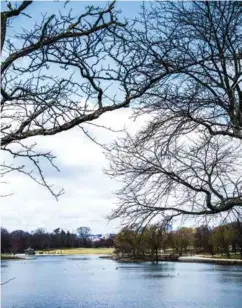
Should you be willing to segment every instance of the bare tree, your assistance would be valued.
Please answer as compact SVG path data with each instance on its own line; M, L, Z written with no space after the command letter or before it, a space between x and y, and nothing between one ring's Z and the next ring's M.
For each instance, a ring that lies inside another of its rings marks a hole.
M54 190L46 180L43 170L43 164L49 164L57 169L54 163L55 158L50 151L42 152L37 148L38 136L51 136L79 126L85 133L86 131L82 125L89 124L106 112L112 111L128 106L133 99L139 97L149 87L141 85L135 88L118 56L125 52L125 33L128 34L128 28L126 22L119 22L114 1L103 8L90 6L80 9L79 15L75 16L71 10L67 11L68 5L58 13L52 15L40 13L39 19L34 23L29 15L29 10L34 9L35 5L34 1L24 1L15 5L9 2L6 11L1 12L1 47L3 58L1 69L2 78L1 91L1 147L5 154L1 166L1 176L16 171L26 174L40 184L48 188L54 196L58 197L61 193Z
M241 216L242 202L242 163L241 158L242 118L241 65L241 5L237 2L205 2L177 2L167 3L161 2L144 7L138 26L133 32L136 37L135 44L139 45L139 56L144 65L136 71L136 78L146 75L157 76L157 79L141 98L135 115L148 117L148 124L134 136L129 135L115 143L107 155L111 162L108 172L112 177L119 178L126 184L118 193L120 203L111 216L112 218L121 217L129 222L147 222L158 216L168 220L178 216L213 217L220 213L229 214L231 211Z
M86 247L89 243L90 245L90 241L91 229L88 227L79 227L78 229L77 227L77 231L80 241L82 242L79 244L83 245L80 247Z

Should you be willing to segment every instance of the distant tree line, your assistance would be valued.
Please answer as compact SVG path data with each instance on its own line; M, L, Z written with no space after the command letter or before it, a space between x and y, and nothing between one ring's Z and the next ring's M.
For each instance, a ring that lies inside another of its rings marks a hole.
M129 228L122 229L117 235L115 241L115 253L122 256L137 258L142 257L142 258L147 257L153 260L158 260L160 252L183 255L190 254L220 254L230 258L232 254L238 254L242 260L242 224L239 220L231 223L222 225L212 228L208 226L202 226L195 228L182 227L174 231L169 231L162 227L155 225L150 226L140 230Z
M91 237L91 229L87 227L80 227L76 230L76 234L69 231L65 231L60 228L53 230L53 232L47 232L44 228L39 228L32 232L28 232L21 230L15 230L11 232L4 228L1 228L1 253L23 253L26 248L30 247L36 250L60 249L65 248L93 247L113 247L114 243L114 238L111 237L107 239L101 238L98 241L92 242Z

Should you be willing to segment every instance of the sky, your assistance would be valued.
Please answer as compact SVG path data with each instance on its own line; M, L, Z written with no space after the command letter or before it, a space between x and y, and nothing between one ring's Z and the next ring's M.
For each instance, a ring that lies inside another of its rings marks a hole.
M75 231L80 226L89 226L93 233L101 233L118 232L120 225L120 221L109 221L105 218L115 206L116 199L114 193L122 183L118 183L103 173L103 169L108 163L103 153L103 149L86 137L80 130L76 128L51 137L39 137L34 139L38 144L39 149L50 150L57 158L56 163L60 170L60 173L50 167L45 170L48 181L56 187L64 188L65 194L61 196L57 202L47 190L25 176L18 173L11 174L6 180L8 184L4 186L9 192L13 192L13 195L1 199L1 225L11 231L17 229L29 231L41 227L51 231L59 227L65 230ZM104 114L96 123L109 126L116 130L121 129L125 126L132 134L140 128L146 119L141 119L135 122L130 118L132 111L129 107L121 110ZM27 21L26 27L31 26L32 21L37 19L41 12L51 13L58 9L60 4L55 2L36 2L27 12L33 19ZM119 2L117 6L121 9L124 17L133 17L138 12L141 2ZM119 134L110 132L106 130L92 128L91 132L99 142L111 143ZM72 2L68 4L76 12L91 2ZM92 2L101 6L107 2Z

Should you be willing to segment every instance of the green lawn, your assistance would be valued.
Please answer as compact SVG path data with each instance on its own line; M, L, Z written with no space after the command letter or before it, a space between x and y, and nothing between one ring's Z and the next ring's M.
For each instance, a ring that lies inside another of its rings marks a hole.
M74 254L102 254L106 255L108 254L112 254L114 250L113 248L66 248L62 249L51 249L47 251L36 251L36 254L43 252L43 254L61 254L65 255Z
M1 254L1 260L21 260L25 258L13 256L10 254Z

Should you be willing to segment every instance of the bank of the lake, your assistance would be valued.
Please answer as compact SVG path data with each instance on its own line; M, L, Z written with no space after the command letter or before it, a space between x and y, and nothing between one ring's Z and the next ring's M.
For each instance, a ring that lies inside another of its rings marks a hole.
M213 257L212 257L196 255L194 256L181 256L176 259L177 258L170 258L168 257L165 261L163 257L158 258L159 263L160 262L168 261L171 262L178 262L199 263L209 263L213 264L230 265L242 265L242 260L240 259L227 258ZM152 260L150 259L138 257L137 258L131 257L120 257L116 255L112 254L114 255L101 256L100 258L104 258L113 260L118 262L129 263L137 263L148 262L152 262Z
M27 259L23 256L19 256L7 254L1 254L1 260L20 260Z
M29 260L41 255L42 256L63 256L94 255L98 255L99 258L108 259L119 262L124 263L137 263L150 262L153 260L139 257L138 258L128 257L120 257L114 254L114 248L71 248L69 249L51 249L47 251L36 251L36 256L27 256L23 254L11 255L13 254L1 254L1 261L8 260ZM176 259L168 258L165 260L162 256L159 260L159 262L166 261L172 262L177 262L200 263L206 263L226 265L242 265L242 259L225 258L220 256L216 256L212 257L208 256L195 255L193 256L181 256Z
M115 249L111 248L68 248L66 249L53 249L37 251L36 250L35 255L29 256L22 253L23 254L18 254L12 255L14 254L5 253L1 254L1 260L28 260L34 258L34 257L39 255L48 256L54 255L58 256L65 255L112 255Z
M184 257L179 257L178 261L180 262L184 262L205 263L217 264L228 265L242 265L242 261L241 259L223 258L210 257L198 256L182 256Z
M64 248L62 249L56 249L40 250L36 251L36 255L109 255L113 254L114 250L113 248Z

